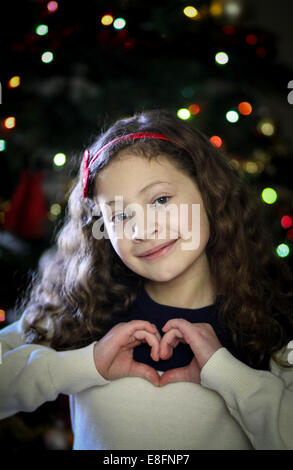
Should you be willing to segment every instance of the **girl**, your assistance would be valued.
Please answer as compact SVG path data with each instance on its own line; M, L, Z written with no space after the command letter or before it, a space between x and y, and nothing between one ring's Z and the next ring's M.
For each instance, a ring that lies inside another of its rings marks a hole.
M32 282L20 319L1 331L3 362L1 366L1 417L5 418L19 411L32 411L46 401L53 400L61 393L69 395L75 449L293 449L293 371L288 361L288 341L293 338L292 295L292 275L286 264L275 256L260 204L224 154L215 148L203 134L165 110L150 110L118 121L97 139L84 153L79 175L70 195L65 223L57 238L57 248Z

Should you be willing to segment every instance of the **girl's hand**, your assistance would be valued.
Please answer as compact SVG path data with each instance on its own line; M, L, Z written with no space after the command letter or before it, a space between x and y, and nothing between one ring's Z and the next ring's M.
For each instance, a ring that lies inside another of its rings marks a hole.
M122 322L116 325L102 338L94 345L94 359L95 365L99 373L107 380L112 380L124 377L135 376L143 377L155 385L159 385L160 377L158 373L155 369L148 365L134 361L133 356L133 348L146 341L151 347L151 356L153 360L159 361L160 341L161 337L155 325L147 321L139 320L133 320L129 322Z
M184 319L170 319L161 330L165 333L160 342L160 359L168 359L172 356L174 348L181 342L188 344L194 353L194 357L188 366L172 369L165 372L160 379L160 387L168 383L180 381L187 381L200 383L200 373L202 368L213 354L222 347L211 325L207 323L198 323L194 324L189 322Z

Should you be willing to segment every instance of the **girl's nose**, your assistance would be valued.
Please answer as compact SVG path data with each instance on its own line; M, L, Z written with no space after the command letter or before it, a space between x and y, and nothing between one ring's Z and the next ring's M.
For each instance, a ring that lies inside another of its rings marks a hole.
M156 216L149 217L142 217L138 218L133 222L132 229L132 240L139 239L152 239L157 238L160 233L162 232L163 228L159 223Z

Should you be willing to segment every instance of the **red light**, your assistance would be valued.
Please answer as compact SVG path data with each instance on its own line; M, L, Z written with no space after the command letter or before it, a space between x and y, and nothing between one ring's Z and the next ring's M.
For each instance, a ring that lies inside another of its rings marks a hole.
M195 115L199 113L200 112L200 108L197 104L193 104L189 106L189 110L191 113L191 114Z
M221 147L222 143L222 139L218 136L213 136L210 138L210 142L216 147Z
M263 47L258 47L256 50L256 54L260 57L262 58L266 56L267 54L267 50Z
M246 102L240 102L238 106L239 112L243 115L250 115L252 111L252 107L250 103Z
M286 235L288 240L293 240L293 229L289 229L291 230L288 230L287 235Z
M286 215L281 218L281 226L285 229L287 229L292 226L293 222L292 218L289 216Z
M246 37L246 42L250 45L256 45L258 41L258 37L254 34L248 34Z
M235 34L235 27L234 27L230 25L224 25L222 29L224 33L228 35L231 35Z

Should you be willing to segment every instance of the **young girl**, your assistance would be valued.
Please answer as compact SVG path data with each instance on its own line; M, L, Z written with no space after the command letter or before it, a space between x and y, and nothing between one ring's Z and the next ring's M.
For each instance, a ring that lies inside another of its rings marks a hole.
M21 319L1 330L3 362L0 367L1 419L21 411L33 411L44 402L54 400L61 393L69 395L75 449L293 449L293 371L288 360L288 342L293 338L292 275L288 267L274 253L260 202L222 152L215 148L203 134L165 110L152 110L119 120L96 139L84 153L79 175L70 195L65 223L58 236L56 249L33 280L24 304Z

